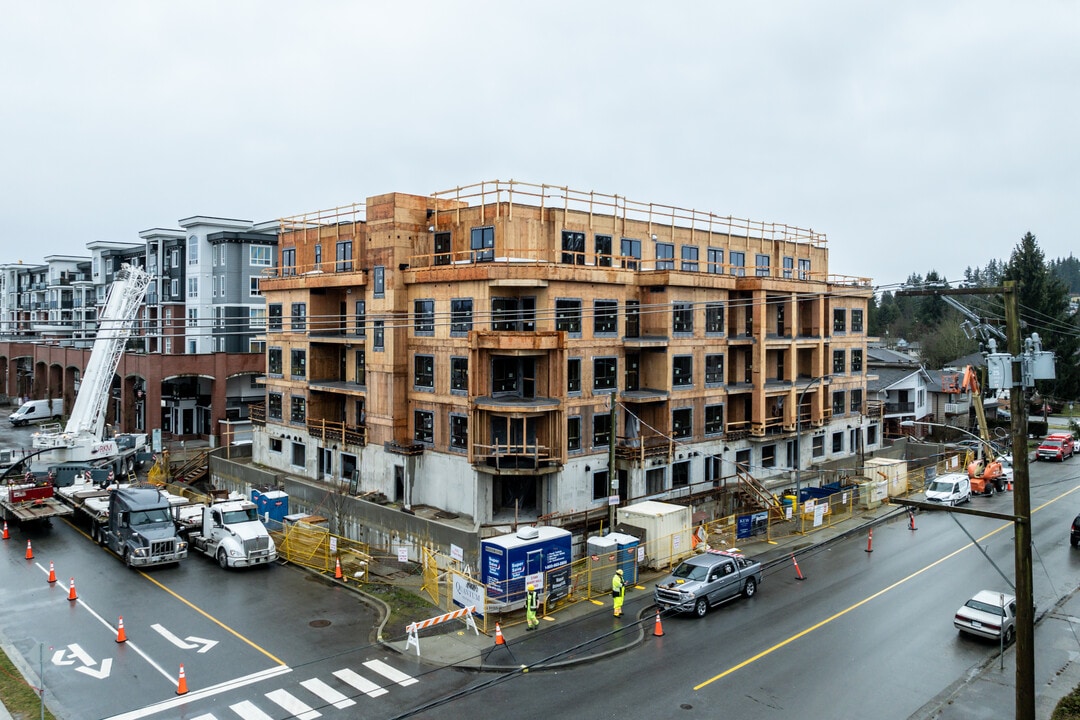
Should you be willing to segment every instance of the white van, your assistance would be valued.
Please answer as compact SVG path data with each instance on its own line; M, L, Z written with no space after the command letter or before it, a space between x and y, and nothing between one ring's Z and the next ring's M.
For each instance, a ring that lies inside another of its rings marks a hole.
M13 426L17 426L46 421L60 421L62 410L62 400L57 399L53 400L32 400L23 404L13 413L9 416L9 420Z
M970 479L966 473L949 473L936 478L926 487L926 502L939 503L946 505L953 506L970 501L971 495Z

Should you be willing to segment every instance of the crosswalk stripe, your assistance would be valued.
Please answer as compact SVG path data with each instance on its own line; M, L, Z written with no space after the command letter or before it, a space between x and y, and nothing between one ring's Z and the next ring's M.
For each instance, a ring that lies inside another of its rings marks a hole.
M259 708L249 701L245 701L230 706L231 709L244 720L273 720L273 718L260 710Z
M209 714L204 714L191 719L192 720L217 720L215 716L211 713L207 713Z
M417 683L418 680L406 674L379 660L373 660L363 663L364 666L375 672L400 685L405 686Z
M354 705L355 701L346 696L319 679L313 678L299 683L305 688L325 701L332 704L339 709L343 709Z
M334 670L333 675L364 693L370 697L375 698L387 693L387 690L368 680L350 669L347 668L335 671Z
M321 717L321 713L315 710L295 696L283 689L279 689L266 693L266 697L283 708L299 720L315 720L315 718Z

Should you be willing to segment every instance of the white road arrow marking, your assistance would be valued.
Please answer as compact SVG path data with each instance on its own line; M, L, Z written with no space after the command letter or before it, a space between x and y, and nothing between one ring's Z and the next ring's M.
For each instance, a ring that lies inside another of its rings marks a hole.
M193 649L203 645L197 652L200 653L206 653L219 642L192 636L188 636L185 640L178 637L159 624L154 624L150 627L179 648L184 649Z
M72 655L83 662L84 665L91 666L95 665L96 661L77 644L72 644L68 646Z
M74 659L70 660L63 660L66 650L57 650L53 655L52 660L53 664L60 666L67 665L71 665L75 663Z
M66 650L57 650L52 657L53 664L60 666L73 665L77 659L85 666L74 668L78 671L98 679L103 679L109 676L111 672L112 659L107 658L102 661L100 669L95 669L96 661L77 644L69 644ZM66 654L72 659L64 659Z
M112 659L108 658L102 661L100 670L95 670L88 667L78 667L76 670L95 678L99 679L103 679L109 676L111 671Z

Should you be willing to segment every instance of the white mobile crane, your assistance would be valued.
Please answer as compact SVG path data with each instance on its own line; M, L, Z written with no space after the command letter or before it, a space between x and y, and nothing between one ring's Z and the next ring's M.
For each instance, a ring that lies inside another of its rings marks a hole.
M32 436L33 449L42 451L42 459L48 464L76 463L115 464L122 470L118 462L140 450L138 442L125 442L122 450L115 438L103 439L110 386L133 327L136 316L150 281L149 275L140 267L123 264L110 289L104 312L100 318L96 338L69 420L63 430L58 423L44 427Z

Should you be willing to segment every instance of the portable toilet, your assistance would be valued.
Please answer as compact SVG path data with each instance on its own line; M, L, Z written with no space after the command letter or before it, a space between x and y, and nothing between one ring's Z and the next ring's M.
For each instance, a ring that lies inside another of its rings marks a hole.
M623 570L625 582L632 584L637 583L638 571L638 555L639 539L632 535L615 532L607 536L615 539L617 551L617 568Z
M618 567L618 547L616 534L592 537L587 539L588 563L590 588L595 593L602 593L611 591L611 582L612 576Z
M261 491L253 489L251 493L251 501L256 504L260 519L274 521L279 524L284 523L285 517L289 514L288 494L281 490Z
M527 584L532 584L550 600L564 596L569 592L572 534L565 529L545 526L537 527L521 527L516 533L481 540L481 576L489 597L488 608L524 603Z

